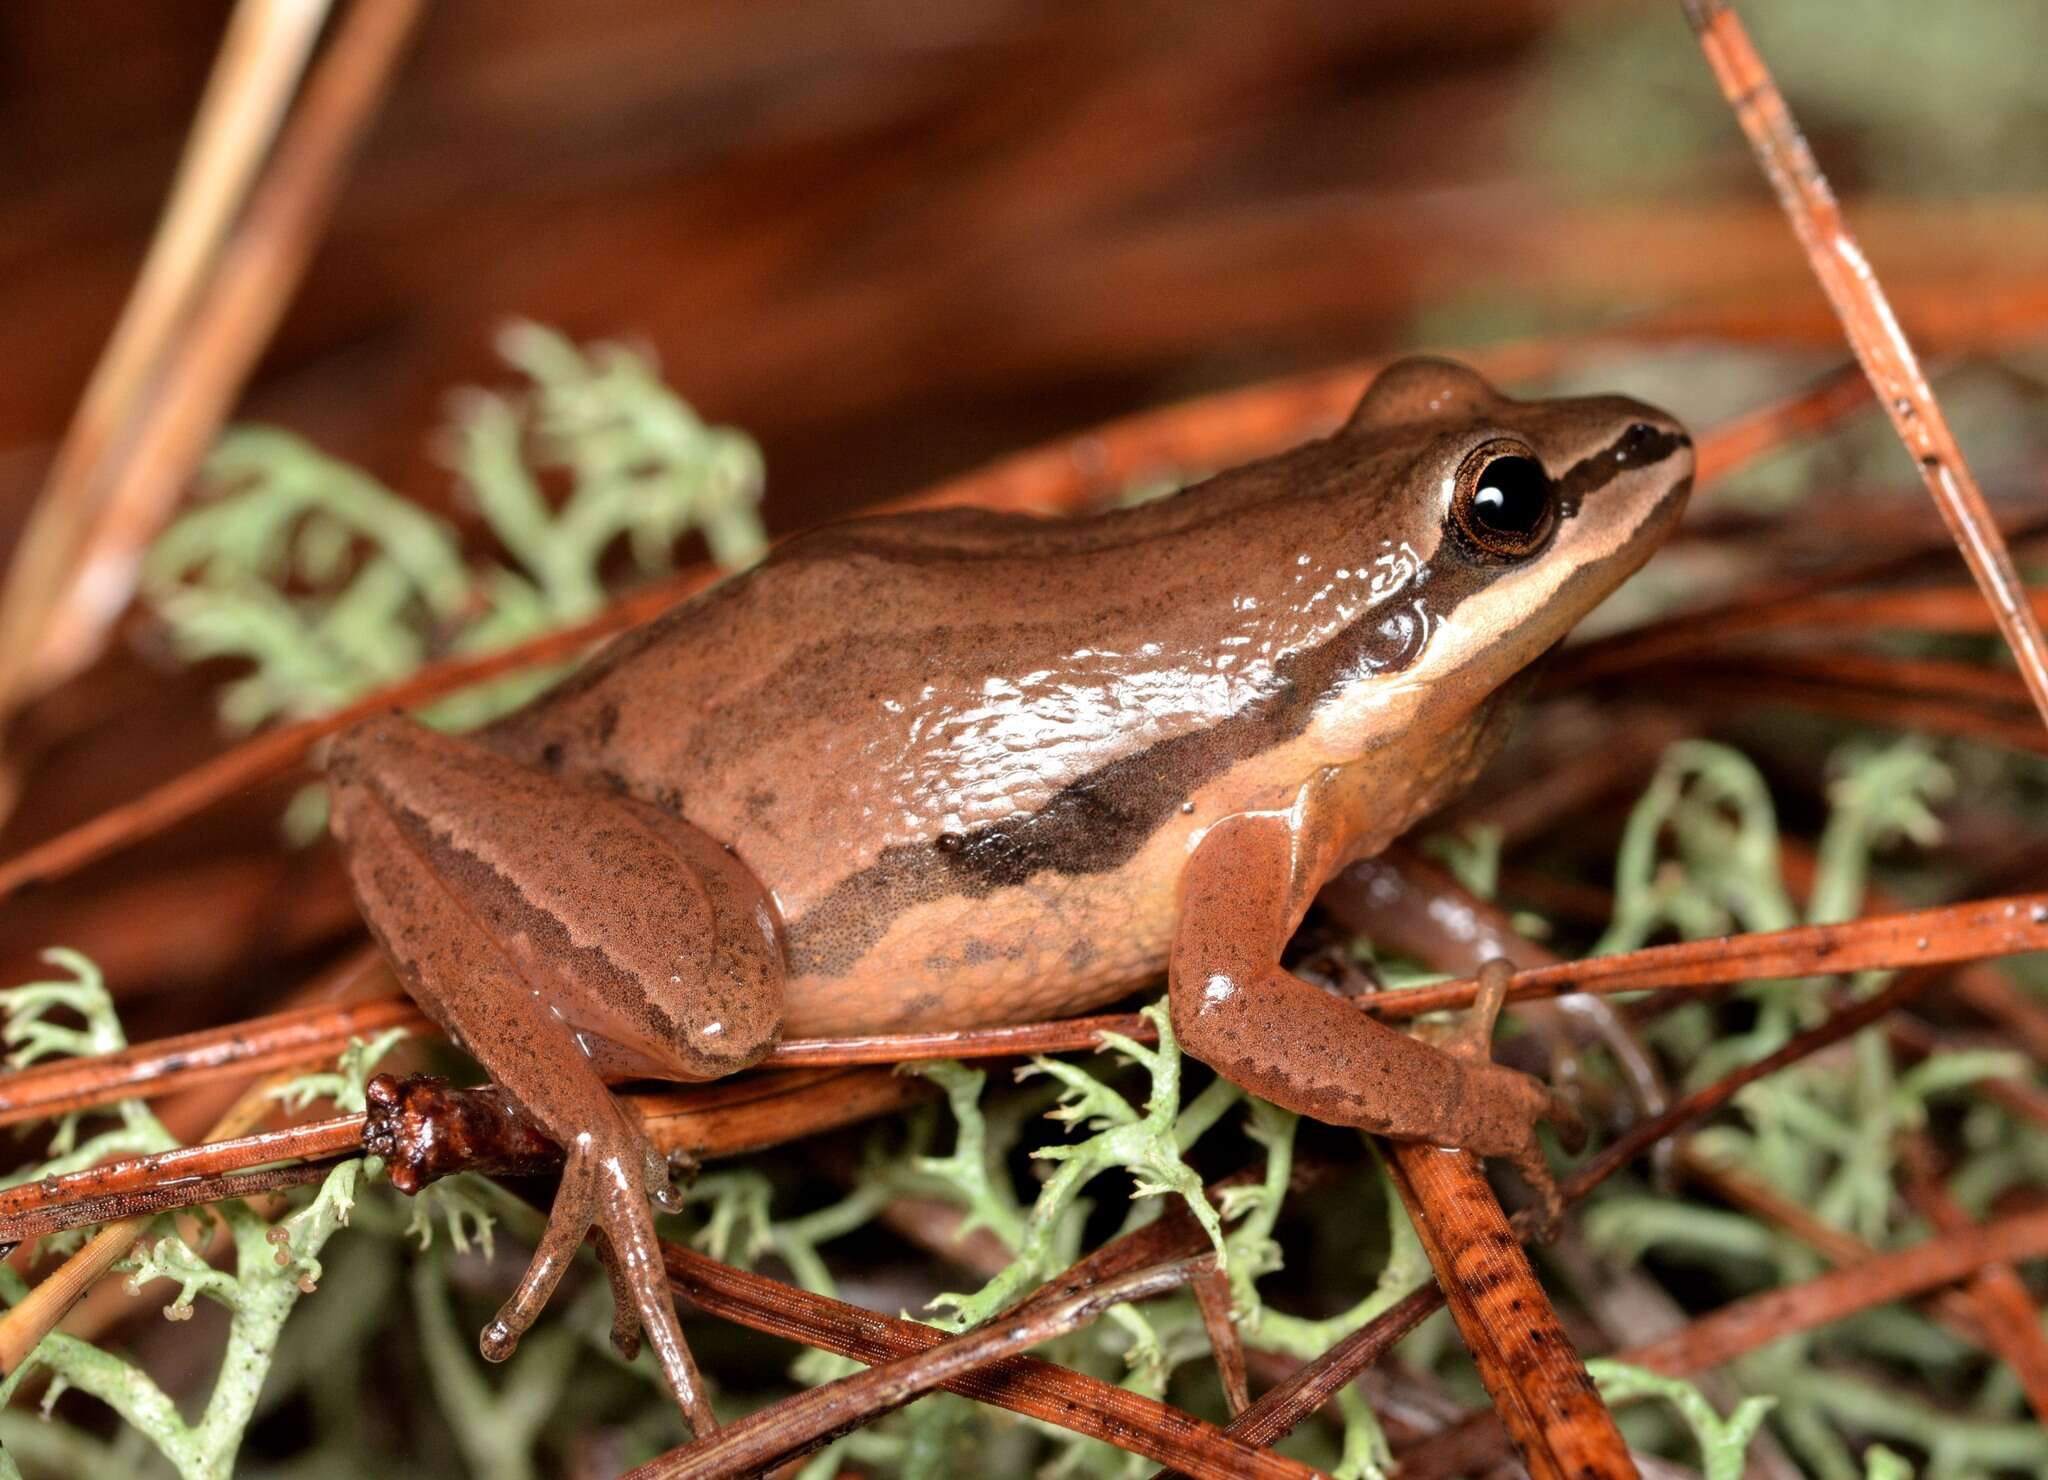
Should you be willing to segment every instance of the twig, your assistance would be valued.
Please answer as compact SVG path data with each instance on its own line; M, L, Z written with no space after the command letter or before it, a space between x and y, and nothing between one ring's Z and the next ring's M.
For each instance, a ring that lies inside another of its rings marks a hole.
M1081 1293L940 1341L923 1351L871 1366L865 1371L809 1389L738 1420L716 1432L628 1472L628 1480L712 1480L716 1477L756 1473L815 1450L837 1435L886 1415L921 1395L997 1361L1084 1327L1118 1304L1164 1294L1186 1284L1204 1263L1213 1269L1213 1254L1121 1276Z
M1708 988L1746 980L1939 965L2048 948L2048 893L2019 895L1766 933L1648 947L1633 952L1532 968L1510 978L1508 1001L1531 1002L1572 994L1609 995L1661 988ZM144 1045L101 1059L54 1063L23 1070L0 1082L0 1125L134 1096L155 1097L259 1063L277 1062L287 1041L306 1057L338 1052L362 1022L424 1022L402 1003L286 1012ZM991 1058L1094 1049L1106 1031L1153 1042L1152 1026L1136 1014L1111 1014L996 1028L785 1041L763 1063L766 1068L784 1069L900 1063L933 1058ZM1477 984L1464 980L1352 999L1360 1009L1390 1021L1470 1006Z
M216 1200L213 1181L280 1161L364 1150L366 1121L359 1113L244 1136L215 1129L210 1139L170 1152L124 1158L0 1191L0 1244L142 1212L154 1213ZM759 1074L654 1094L626 1096L657 1151L703 1157L735 1154L797 1139L905 1108L935 1093L929 1082L872 1068ZM386 1135L396 1140L368 1148L394 1160L393 1180L408 1182L407 1191L472 1165L492 1166L492 1148L451 1137L412 1101L388 1109ZM502 1108L496 1087L451 1091L440 1085L436 1110L442 1116L481 1106L486 1117ZM521 1170L542 1171L560 1162L558 1147L535 1152L523 1147Z
M354 1037L367 1038L390 1027L431 1028L427 1018L406 998L390 998L277 1012L224 1028L203 1030L139 1044L114 1053L85 1058L58 1059L0 1078L0 1125L53 1117L143 1095L153 1099L234 1076L335 1055Z
M1533 1271L1477 1160L1468 1153L1413 1143L1382 1143L1394 1181L1427 1253L1444 1296L1500 1418L1534 1480L1601 1480L1638 1475L1627 1447Z
M1727 0L1681 0L1714 75L1787 214L1882 405L1910 454L1997 620L2039 711L2048 719L2048 644L2005 544L1919 364L1784 99Z
M1510 979L1506 1000L1513 1002L1574 992L1608 994L1659 988L1722 986L1739 981L1944 965L2048 948L2048 892L2012 896L1867 918L1862 920L1679 943L1518 972ZM1387 1019L1470 1006L1477 984L1468 980L1362 998L1361 1005Z
M19 1214L0 1214L0 1225L10 1242L44 1237L77 1227L116 1220L133 1229L140 1220L165 1212L286 1189L322 1179L348 1157L336 1157L253 1171L196 1175L172 1184L152 1179L134 1190L83 1196L54 1205L47 1204ZM209 1148L233 1143L208 1142Z

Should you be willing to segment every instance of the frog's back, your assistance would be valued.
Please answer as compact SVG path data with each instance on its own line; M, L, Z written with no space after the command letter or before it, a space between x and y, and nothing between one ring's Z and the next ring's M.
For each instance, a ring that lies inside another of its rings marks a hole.
M612 783L674 811L732 846L776 896L789 932L792 1031L886 1021L960 1021L970 998L986 1021L1097 1002L1156 968L1171 923L1173 870L1146 863L1195 790L1235 758L1215 724L1272 692L1275 663L1319 633L1290 590L1315 577L1301 551L1340 545L1303 489L1344 462L1320 443L1157 504L1092 518L1057 521L963 509L850 521L788 541L760 566L629 634L562 687L493 730L493 744L532 765ZM895 1013L876 1012L874 983L888 978L901 998ZM1058 998L1019 997L1055 982Z

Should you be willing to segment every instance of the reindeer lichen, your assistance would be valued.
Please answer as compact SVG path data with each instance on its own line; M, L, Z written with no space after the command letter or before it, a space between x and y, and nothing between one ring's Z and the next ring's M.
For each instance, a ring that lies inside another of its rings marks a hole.
M756 511L764 480L759 450L742 432L708 425L663 383L649 356L616 344L580 349L552 329L516 322L500 335L499 352L529 383L524 394L472 390L455 398L453 422L438 440L443 455L512 564L468 559L455 530L373 479L280 428L240 427L228 430L207 460L202 480L215 494L175 521L152 546L143 566L143 593L166 623L174 650L189 660L238 657L251 669L221 691L221 714L236 728L323 713L406 676L435 653L482 653L591 616L605 602L602 561L621 540L643 574L665 571L677 539L700 530L715 560L731 568L755 559L766 544ZM466 729L515 707L558 677L560 669L537 669L446 698L424 713L432 723ZM543 493L542 476L559 474L568 484L559 501Z
M1665 927L1691 937L1852 918L1864 904L1874 855L1902 844L1929 845L1939 837L1932 805L1954 786L1951 768L1918 739L1880 745L1855 740L1831 759L1830 814L1821 832L1804 912L1787 892L1781 844L1766 785L1753 763L1732 748L1693 741L1674 745L1629 820L1617 862L1614 919L1600 949L1626 951ZM1964 1094L1982 1079L2025 1072L2022 1055L1977 1049L1939 1053L1902 1072L1895 1070L1880 1028L1852 1039L1846 1055L1794 1066L1739 1092L1732 1116L1693 1135L1695 1153L1743 1171L1837 1226L1885 1249L1925 1235L1914 1221L1900 1217L1896 1196L1898 1136L1926 1125L1931 1101L1966 1102L1980 1152L1958 1169L1954 1186L1982 1207L1988 1187L2040 1182L2043 1158L2023 1148L2039 1143L1994 1106ZM2048 1473L2048 1434L2025 1422L2021 1395L1979 1379L1981 1423L1963 1424L1940 1445L1925 1412L1874 1381L1816 1365L1822 1354L1861 1355L1875 1362L1913 1361L1955 1383L1965 1359L1950 1337L1919 1313L1903 1308L1867 1314L1819 1332L1797 1334L1733 1365L1744 1386L1778 1401L1768 1420L1814 1473L1830 1480L1853 1480L1859 1472L1839 1433L1847 1425L1929 1447L1929 1480L1961 1480L2006 1465ZM1590 1242L1621 1261L1647 1254L1704 1265L1728 1289L1763 1288L1810 1278L1826 1267L1812 1248L1746 1213L1692 1204L1621 1184L1593 1201L1583 1225ZM1715 1031L1707 1008L1694 1003L1673 1013L1653 1032L1700 1084L1773 1050L1825 1010L1819 982L1745 984L1736 993L1756 1008L1755 1026L1739 1034ZM1848 984L1853 992L1876 990L1886 974L1867 973Z
M1586 1364L1607 1403L1618 1405L1652 1397L1671 1404L1696 1440L1701 1454L1703 1480L1739 1480L1744 1473L1748 1447L1774 1404L1772 1397L1754 1396L1743 1399L1724 1419L1692 1384L1615 1361L1596 1359Z
M159 1216L115 1269L126 1274L131 1294L161 1282L175 1287L162 1311L167 1320L187 1321L201 1298L228 1312L225 1344L212 1388L197 1418L189 1421L152 1378L130 1361L63 1332L48 1335L0 1385L0 1408L37 1373L48 1373L44 1416L67 1389L104 1401L186 1480L216 1480L229 1474L262 1392L285 1321L302 1298L318 1289L324 1270L320 1256L328 1241L347 1223L367 1164L356 1159L330 1172L310 1201L272 1222L241 1200L220 1203L199 1212L185 1229L176 1215ZM37 982L0 993L6 1036L19 1062L53 1053L106 1053L126 1047L126 1036L96 966L78 953L53 949L45 957L73 974L70 981ZM21 1174L31 1178L108 1156L169 1149L179 1144L140 1100L111 1107L119 1126ZM308 1088L354 1110L363 1106L363 1086L379 1054L403 1034L393 1032L371 1047L352 1045L337 1074L315 1076ZM17 1273L0 1266L0 1299L11 1305L26 1296L27 1286ZM96 1453L96 1442L77 1432L65 1442L81 1456ZM84 1024L74 1029L47 1020L52 1011L70 1011ZM216 1247L232 1250L232 1273L214 1263Z

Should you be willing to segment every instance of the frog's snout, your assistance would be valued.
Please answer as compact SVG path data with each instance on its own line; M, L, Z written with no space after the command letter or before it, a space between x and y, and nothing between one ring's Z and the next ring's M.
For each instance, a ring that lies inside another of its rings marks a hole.
M1584 455L1560 479L1560 495L1568 512L1614 500L1651 514L1651 524L1661 530L1677 515L1691 489L1695 468L1695 447L1688 430L1674 418L1645 403L1619 396L1598 400L1609 430L1601 434L1596 449Z

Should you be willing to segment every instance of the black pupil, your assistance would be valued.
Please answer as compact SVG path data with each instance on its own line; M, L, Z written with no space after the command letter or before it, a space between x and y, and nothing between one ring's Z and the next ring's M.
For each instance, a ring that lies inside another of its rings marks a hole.
M1481 528L1511 537L1526 537L1535 533L1543 523L1549 500L1549 482L1540 464L1530 457L1500 456L1489 463L1481 473L1471 500L1471 517Z

